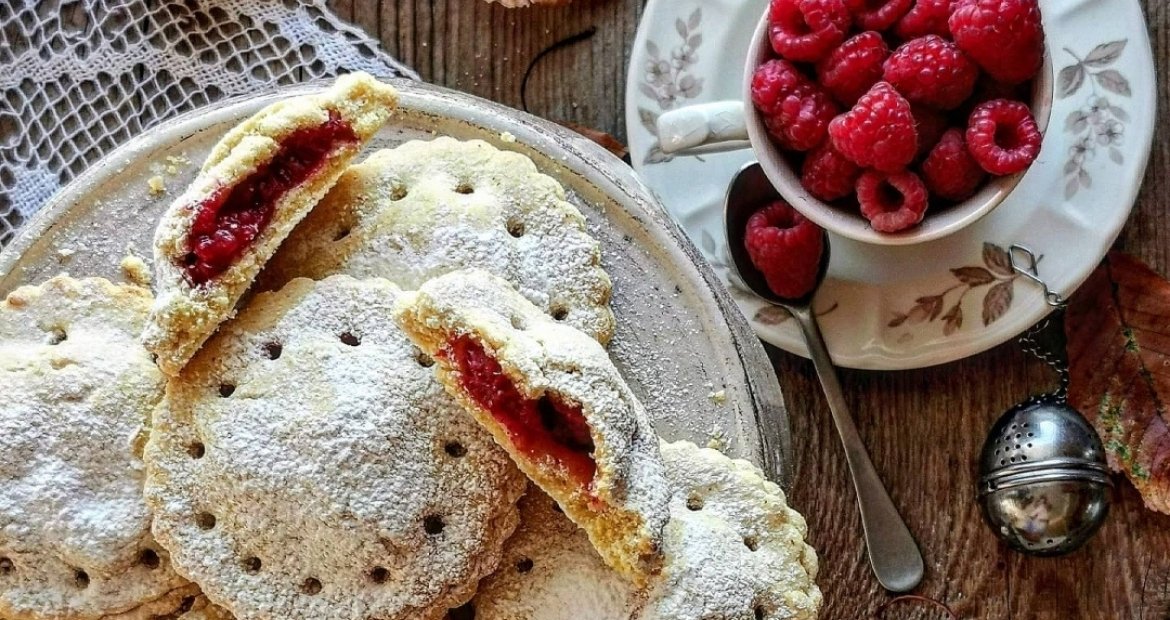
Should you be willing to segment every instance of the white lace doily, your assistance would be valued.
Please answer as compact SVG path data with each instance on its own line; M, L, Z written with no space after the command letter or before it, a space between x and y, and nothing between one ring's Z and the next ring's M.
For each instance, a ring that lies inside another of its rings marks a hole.
M323 0L0 0L0 247L12 238L14 231L61 186L113 148L164 119L215 100L278 85L360 69L380 76L405 76L417 79L418 75L381 50L377 42L342 21L325 8Z

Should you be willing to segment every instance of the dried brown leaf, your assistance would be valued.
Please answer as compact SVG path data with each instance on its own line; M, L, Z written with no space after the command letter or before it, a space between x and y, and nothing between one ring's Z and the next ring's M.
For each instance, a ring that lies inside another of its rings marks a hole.
M628 154L627 148L620 142L610 134L594 129L570 122L560 122L561 125L578 133L590 139L612 153L619 158L625 158Z
M1170 395L1170 292L1170 283L1138 260L1114 251L1094 272L1071 301L1066 320L1071 377L1070 402L1091 420L1105 443L1111 468L1125 473L1142 495L1147 506L1153 510L1170 514L1170 432L1163 403L1164 395Z

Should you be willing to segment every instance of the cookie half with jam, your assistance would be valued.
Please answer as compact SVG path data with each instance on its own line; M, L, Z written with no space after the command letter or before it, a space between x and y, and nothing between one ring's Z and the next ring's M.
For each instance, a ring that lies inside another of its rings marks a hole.
M363 73L345 75L326 91L274 103L230 131L213 150L196 179L162 216L154 240L155 283L157 296L142 340L157 357L161 370L174 377L226 318L284 239L329 190L367 142L388 121L397 105L396 90Z
M606 563L638 585L643 583L661 567L660 537L668 515L669 492L656 437L643 408L597 340L545 314L503 280L481 270L462 270L431 280L414 293L405 293L395 308L396 320L415 344L437 361L437 377L509 454L523 472L562 507L566 515L585 530Z

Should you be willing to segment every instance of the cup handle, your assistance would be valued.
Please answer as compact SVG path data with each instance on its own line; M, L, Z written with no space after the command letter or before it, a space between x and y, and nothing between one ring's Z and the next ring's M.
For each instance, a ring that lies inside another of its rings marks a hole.
M662 113L656 121L661 150L667 154L692 154L721 152L749 148L743 101L720 101L704 104L694 105Z

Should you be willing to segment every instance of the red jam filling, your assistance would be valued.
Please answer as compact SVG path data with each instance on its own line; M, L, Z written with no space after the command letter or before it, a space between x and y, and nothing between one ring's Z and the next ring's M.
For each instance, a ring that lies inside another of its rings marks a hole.
M588 488L593 480L596 468L592 455L594 448L591 432L580 407L564 402L553 395L545 395L535 400L524 397L509 378L504 374L498 362L488 354L478 342L465 335L453 338L441 355L456 365L463 388L479 405L488 410L498 423L504 428L515 448L531 460L549 462L564 469L580 486Z
M196 287L225 272L265 229L272 217L275 205L289 190L303 183L323 166L329 154L342 145L356 143L358 139L351 126L335 112L330 111L328 121L314 127L298 129L282 140L275 156L232 187L219 187L211 196L194 206L195 217L187 242L188 252L182 261L188 280Z

